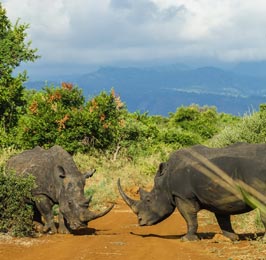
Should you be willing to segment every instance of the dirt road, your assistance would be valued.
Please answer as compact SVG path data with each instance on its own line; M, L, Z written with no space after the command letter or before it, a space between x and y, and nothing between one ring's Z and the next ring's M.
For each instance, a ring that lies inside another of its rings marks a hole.
M177 211L169 218L163 222L155 226L149 227L138 227L136 217L123 203L119 203L109 214L102 218L89 223L89 228L78 234L64 235L44 235L38 238L11 238L4 235L0 236L0 260L87 260L91 259L96 260L134 260L155 260L159 259L170 260L201 260L224 259L238 260L243 259L266 260L266 245L256 240L244 239L245 235L241 241L234 243L228 241L221 236L215 234L221 232L216 224L206 220L204 215L199 215L200 225L199 231L201 240L197 242L180 242L180 236L186 232L186 226L184 221Z

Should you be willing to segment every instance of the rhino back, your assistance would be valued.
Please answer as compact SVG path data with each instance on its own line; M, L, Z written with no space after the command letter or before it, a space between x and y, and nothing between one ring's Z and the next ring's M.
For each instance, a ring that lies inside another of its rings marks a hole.
M50 153L40 147L35 147L34 149L25 151L21 153L10 158L7 162L6 166L7 170L14 171L18 174L22 175L31 174L35 177L36 187L33 191L33 195L41 194L45 194L50 197L54 200L56 200L56 192L54 171L55 167L55 163L54 159L50 154Z
M67 173L68 174L73 177L81 177L81 174L76 165L74 161L72 156L60 146L56 145L55 145L48 150L50 154L56 161L57 165L58 165L62 166Z
M210 169L207 165L192 157L189 150L185 149L181 152L177 151L172 155L167 163L167 170L160 181L157 180L157 184L162 184L166 187L168 182L168 189L170 189L172 194L174 194L184 198L191 198L195 196L201 203L207 205L208 209L215 208L217 212L218 209L226 211L226 210L245 211L246 207L243 202L235 197L232 197L232 193L225 188L220 184L219 179L216 181L206 176L202 171L201 167ZM233 179L237 179L243 181L266 196L266 165L265 158L266 144L260 144L256 145L252 144L237 144L224 148L209 148L200 146L194 147L192 149L207 158L210 163L216 166Z

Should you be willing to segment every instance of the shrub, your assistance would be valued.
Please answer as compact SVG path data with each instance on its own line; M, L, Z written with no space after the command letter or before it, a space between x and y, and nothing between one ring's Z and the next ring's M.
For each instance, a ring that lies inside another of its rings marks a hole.
M177 149L182 147L185 146L190 146L196 144L198 144L201 140L201 139L200 135L191 131L185 131L179 128L175 128L171 127L172 128L164 129L165 130L161 131L160 138L165 144L169 144L173 145L173 148Z
M190 105L192 106L178 108L175 113L170 113L170 125L174 127L178 127L186 131L188 131L194 134L198 134L201 140L197 141L203 141L211 138L214 134L218 132L218 124L219 116L217 112L215 107L200 107L197 105Z
M21 148L25 149L32 148L38 145L43 147L48 148L56 144L60 145L70 152L85 152L94 149L99 149L103 150L112 149L116 146L120 139L120 133L123 126L123 120L125 112L124 105L116 95L113 89L110 93L102 92L93 98L86 103L81 89L69 83L62 83L61 87L48 86L44 87L42 91L34 92L29 95L28 102L27 112L20 118L18 130L18 142Z
M31 192L34 186L34 178L31 176L19 176L13 173L6 173L2 167L0 170L0 232L7 232L14 236L27 236L31 234L33 226L32 224L33 212L32 207L26 202L31 200L32 196Z
M221 147L234 143L238 142L259 143L266 143L266 110L262 108L259 112L255 112L252 114L243 116L239 122L235 124L230 125L223 130L217 135L212 138L209 142L210 146ZM264 106L261 107L264 108Z
M128 147L132 146L136 147L136 145L140 146L142 150L144 149L146 150L150 145L155 143L159 133L159 130L155 121L153 117L147 115L149 114L145 113L142 114L138 112L134 112L136 113L128 113L126 116L124 123L124 127L121 132L121 138L123 147L130 148Z
M116 95L113 88L110 93L104 91L87 102L85 109L87 115L88 129L89 131L87 136L85 136L88 145L94 148L104 150L111 149L109 150L115 149L117 145L119 145L121 138L121 133L125 125L125 116L127 112L125 108L125 104L121 101L119 96Z
M66 125L69 120L72 120L71 116L74 111L80 109L84 103L84 98L81 90L76 87L73 87L72 84L62 83L61 88L52 86L50 87L44 87L42 91L31 93L28 99L27 112L19 119L19 128L18 132L19 136L18 140L22 148L31 148L37 145L48 147L54 145L59 137L66 129Z

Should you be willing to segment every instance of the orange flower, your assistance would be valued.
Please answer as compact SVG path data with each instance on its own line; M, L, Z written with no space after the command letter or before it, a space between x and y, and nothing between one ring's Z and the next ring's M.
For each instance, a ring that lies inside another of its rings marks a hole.
M103 126L104 130L105 129L109 128L109 124L108 123L104 123Z
M29 110L34 114L36 114L38 111L38 103L35 99L31 105L30 104Z
M100 117L100 121L104 121L106 117L105 116L103 113Z
M58 124L59 125L58 130L60 131L66 127L65 124L69 119L70 118L68 114L67 114L64 116L65 117L59 120L56 120L56 121Z
M59 91L55 91L54 94L49 96L49 102L54 102L52 101L60 100L62 97L61 93Z
M73 84L71 83L65 82L63 82L61 83L62 89L71 91L73 88Z
M119 109L123 107L124 105L124 104L121 100L119 96L115 98L116 108Z
M112 88L111 93L112 97L115 98L116 96L114 88L113 90Z

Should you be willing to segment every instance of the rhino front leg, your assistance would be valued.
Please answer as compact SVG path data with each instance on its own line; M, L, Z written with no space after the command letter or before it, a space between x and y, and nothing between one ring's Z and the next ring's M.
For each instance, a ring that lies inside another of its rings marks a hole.
M57 229L54 222L53 210L52 209L54 204L47 196L43 195L39 195L35 196L35 202L36 206L43 218L45 223L43 230L44 233L48 232L51 234L57 233Z
M222 231L223 235L227 237L233 241L239 240L239 238L237 234L236 235L233 229L231 224L230 215L227 215L215 214L216 217L219 225Z
M197 213L199 210L199 206L197 202L195 201L189 200L185 200L177 197L175 198L176 204L176 206L179 211L184 218L186 222L187 226L187 234L182 237L181 240L184 241L194 241L199 239L196 233L198 228Z
M70 232L66 226L65 224L65 220L62 213L59 211L58 219L59 225L58 229L58 233L63 234L69 234Z

